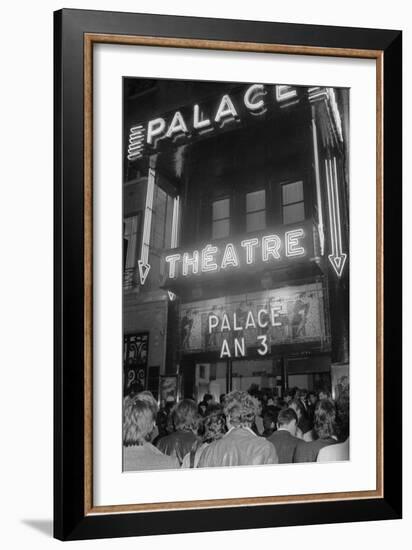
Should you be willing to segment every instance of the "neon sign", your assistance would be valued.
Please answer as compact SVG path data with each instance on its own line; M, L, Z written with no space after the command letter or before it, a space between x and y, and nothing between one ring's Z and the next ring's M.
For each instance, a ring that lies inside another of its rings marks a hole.
M269 289L245 294L212 298L181 303L180 320L185 320L187 330L181 334L181 350L185 353L218 352L221 357L243 357L251 353L265 356L276 345L286 345L301 342L328 342L329 333L323 319L324 314L323 289L322 282L318 282L295 286Z
M233 331L236 333L240 333L251 328L268 329L268 327L278 327L283 324L279 321L281 307L270 307L270 309L262 308L257 311L256 316L251 309L245 314L238 315L235 311L230 317L226 312L221 318L218 315L210 313L208 317L208 334L210 335L217 330L222 333L225 331ZM245 338L236 336L232 340L232 344L234 357L242 357L246 356ZM269 350L267 334L262 334L257 336L257 341L259 345L257 349L258 354L263 356L267 354ZM228 339L224 338L221 345L220 354L220 358L233 356L230 347Z
M287 85L274 85L254 84L249 86L239 95L238 91L224 94L215 105L202 107L198 104L177 110L172 113L149 120L146 124L140 123L130 128L129 133L128 160L132 161L143 157L146 147L156 149L160 141L169 141L174 142L178 139L197 137L220 129L231 123L240 122L241 118L246 114L254 116L258 116L267 112L270 103L283 107L287 107L299 101L297 89Z
M338 183L336 162L336 158L334 156L333 160L326 159L325 162L327 188L329 211L329 218L331 245L331 252L328 256L329 261L338 277L341 277L346 263L347 255L343 250L342 245L341 223L339 197Z
M165 256L167 279L176 279L179 275L186 277L200 273L217 272L221 270L236 269L253 264L257 262L270 263L290 258L304 257L308 254L304 244L308 232L302 227L286 231L282 234L271 234L242 240L240 243L228 242L217 245L207 244L200 250L184 251L180 252L176 251Z

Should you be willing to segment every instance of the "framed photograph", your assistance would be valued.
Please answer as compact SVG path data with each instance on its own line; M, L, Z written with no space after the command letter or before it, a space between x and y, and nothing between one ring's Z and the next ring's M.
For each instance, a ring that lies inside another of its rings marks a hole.
M401 178L402 33L397 31L75 10L55 12L55 537L66 540L401 518L402 509L401 276L402 209Z
M167 403L177 403L179 396L178 375L160 375L159 390L159 398L160 402L159 405L163 406Z

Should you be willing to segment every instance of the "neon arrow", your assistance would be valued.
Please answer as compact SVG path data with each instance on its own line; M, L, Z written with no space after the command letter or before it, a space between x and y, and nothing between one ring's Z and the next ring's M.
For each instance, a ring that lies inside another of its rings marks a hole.
M150 241L153 206L155 175L155 171L150 168L148 175L144 221L142 239L141 252L141 256L138 262L138 266L141 286L144 285L151 267L148 262L149 257Z
M327 256L334 270L339 277L341 277L347 258L347 254L343 252L342 245L341 224L339 198L337 184L337 178L336 159L334 156L332 169L332 160L325 160L326 168L327 185L330 225L331 247L331 253Z
M138 260L138 266L140 278L140 282L143 286L149 273L151 267L149 264L145 263L141 260Z

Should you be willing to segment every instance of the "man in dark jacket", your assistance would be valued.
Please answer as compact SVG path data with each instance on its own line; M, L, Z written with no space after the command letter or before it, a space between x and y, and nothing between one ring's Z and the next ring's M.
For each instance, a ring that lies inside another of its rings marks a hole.
M314 417L314 431L317 438L316 440L308 442L300 441L296 449L294 462L316 462L320 450L324 447L337 443L336 432L336 411L334 403L327 399L325 399L318 402L316 405Z
M275 447L278 457L280 463L292 463L293 461L296 448L300 440L295 436L297 428L297 424L298 420L295 411L290 408L279 411L277 422L277 430L268 439Z
M176 457L181 465L184 457L191 450L193 445L198 439L196 434L198 426L198 413L196 403L189 399L184 399L175 406L172 414L175 431L169 435L165 436L158 440L157 447L161 452L167 455Z

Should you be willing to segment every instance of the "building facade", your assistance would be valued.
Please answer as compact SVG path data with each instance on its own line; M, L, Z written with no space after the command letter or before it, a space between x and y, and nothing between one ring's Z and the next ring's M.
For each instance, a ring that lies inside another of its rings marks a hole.
M199 399L208 392L217 398L231 390L257 388L281 395L288 387L298 386L310 390L333 389L349 374L349 266L348 127L349 91L344 89L276 85L124 79L124 370L125 392L133 381L158 395L160 377L178 375L179 395Z

